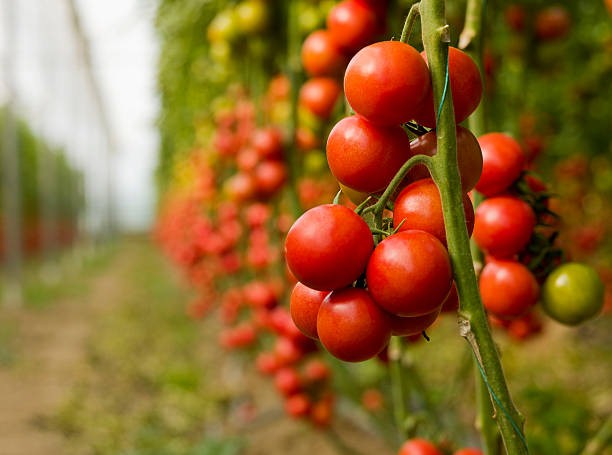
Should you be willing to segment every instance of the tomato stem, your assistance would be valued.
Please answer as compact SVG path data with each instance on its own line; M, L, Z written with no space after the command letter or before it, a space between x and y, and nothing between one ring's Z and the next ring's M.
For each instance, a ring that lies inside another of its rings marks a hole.
M413 4L410 9L407 17L404 24L400 39L400 42L407 43L410 37L412 31L414 27L415 22L420 13L419 10L419 2Z
M606 448L609 448L609 444L612 443L612 416L609 416L600 428L595 435L587 444L584 449L581 453L581 455L604 455Z
M450 36L449 29L445 19L445 0L422 0L420 6L423 40L432 79L435 107L441 106L437 110L437 153L432 159L432 176L440 191L447 237L447 243L460 303L459 318L460 334L465 337L472 349L478 369L488 390L495 412L496 419L507 453L514 455L529 454L522 428L524 419L512 402L496 347L490 332L485 312L481 301L472 258L462 202L463 195L457 163L456 142L456 128L451 90L446 91L442 100L443 88L447 85L448 51Z

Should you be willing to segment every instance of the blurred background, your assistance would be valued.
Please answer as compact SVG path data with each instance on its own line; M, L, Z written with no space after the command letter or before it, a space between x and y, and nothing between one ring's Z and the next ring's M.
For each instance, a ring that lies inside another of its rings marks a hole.
M327 167L324 150L326 135L343 113L342 95L321 111L308 106L298 90L308 77L300 62L302 43L313 31L325 28L328 12L339 2L331 0L0 0L0 260L0 454L281 454L395 453L399 442L393 421L392 392L385 362L376 360L350 366L334 360L314 346L291 342L286 299L292 285L282 258L282 238L293 219L308 207L331 201L338 189ZM578 328L566 328L537 313L529 321L494 329L516 402L527 417L527 435L534 454L578 454L612 413L612 343L610 323L612 296L612 3L608 0L585 1L489 0L484 35L485 129L508 132L519 140L534 172L549 188L552 209L560 215L558 243L568 257L594 266L606 285L605 315ZM479 444L474 421L474 380L468 350L456 332L455 317L444 316L431 331L432 342L414 341L408 349L413 431L435 439L448 449ZM390 0L376 3L378 39L397 38L412 1ZM276 370L288 365L308 380L308 419L302 402L288 400ZM447 2L447 14L455 45L463 28L466 1ZM416 30L411 43L421 50ZM280 159L272 145L281 141ZM260 307L279 310L261 314Z

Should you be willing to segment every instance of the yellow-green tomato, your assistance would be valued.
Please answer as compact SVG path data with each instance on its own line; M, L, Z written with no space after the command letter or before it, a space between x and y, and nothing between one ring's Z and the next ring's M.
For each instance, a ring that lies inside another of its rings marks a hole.
M266 27L268 23L268 11L267 6L263 0L246 0L239 3L236 7L235 12L239 29L245 34L254 34L262 32Z
M550 317L566 325L577 325L597 315L602 309L604 302L604 285L597 273L592 267L581 263L572 262L560 265L548 276L542 288L542 308Z

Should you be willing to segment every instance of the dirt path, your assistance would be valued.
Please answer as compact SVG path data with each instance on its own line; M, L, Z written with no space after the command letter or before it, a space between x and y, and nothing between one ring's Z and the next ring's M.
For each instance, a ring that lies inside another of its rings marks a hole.
M91 334L96 314L108 310L109 304L121 289L121 270L125 265L127 255L115 255L112 261L100 274L93 278L87 293L83 297L62 300L42 309L0 309L0 317L15 326L16 334L17 361L9 367L0 367L0 455L11 455L64 454L66 441L60 433L46 429L46 423L70 392L72 387L88 368L86 360L86 343Z

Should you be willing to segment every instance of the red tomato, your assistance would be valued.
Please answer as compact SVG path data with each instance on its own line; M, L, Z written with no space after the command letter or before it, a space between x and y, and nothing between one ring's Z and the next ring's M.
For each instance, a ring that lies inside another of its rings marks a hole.
M400 126L378 126L358 116L350 116L339 121L330 132L327 143L327 158L330 170L339 182L357 191L370 193L379 191L385 188L399 169L411 155L409 138Z
M302 390L302 381L298 373L294 368L290 367L285 367L278 370L275 374L275 385L278 391L285 396L290 396L296 394Z
M535 33L538 38L543 41L549 41L561 38L567 35L571 26L571 18L567 9L559 5L555 5L543 9L536 15L535 22Z
M329 293L326 291L318 291L310 288L298 282L293 289L290 299L290 310L293 321L303 334L314 339L318 339L316 329L317 317L319 308L322 302Z
M317 329L320 341L331 354L342 360L350 362L360 362L376 356L388 343L390 336L390 330L388 317L372 299L370 295L366 290L358 288L346 288L331 292L323 302L320 308L317 321Z
M315 207L304 213L293 225L287 235L285 243L285 253L288 266L299 281L311 288L324 291L338 289L348 286L362 274L373 249L373 237L366 222L351 210L343 206L330 204Z
M476 64L468 54L454 47L449 47L448 63L449 69L449 79L452 95L455 118L455 122L459 123L468 118L471 113L478 107L482 96L483 86L480 72ZM436 124L436 117L438 106L434 106L433 91L430 89L420 108L415 115L414 120L421 124L430 128L434 128ZM426 61L428 60L424 51L421 54Z
M441 200L438 188L432 179L423 179L410 184L402 190L395 200L393 215L393 225L401 231L413 229L426 231L433 235L446 246L446 237ZM474 210L470 198L466 194L462 197L468 234L471 235L474 225Z
M505 21L509 27L513 30L517 32L521 32L525 28L526 18L526 12L523 6L518 4L511 4L505 9L504 14Z
M310 412L311 404L310 400L306 394L302 393L298 393L288 397L285 402L285 410L289 416L294 417L302 417L306 415Z
M323 119L328 119L331 115L342 90L340 85L334 78L321 77L310 79L303 84L300 90L299 99L300 105L306 107L310 112Z
M424 60L414 48L407 44L396 41L384 41L365 47L354 56L347 67L344 79L344 86L346 98L355 112L373 122L385 125L399 125L412 119L417 112L431 85L429 73Z
M254 171L254 179L258 195L265 197L270 197L280 190L287 180L287 170L284 162L267 160L257 165Z
M450 292L449 293L442 306L441 311L442 313L454 312L458 310L460 302L459 301L458 291L455 282L453 281Z
M376 37L378 25L375 12L364 3L352 0L343 0L332 8L328 14L326 23L327 29L335 42L342 48L349 52L355 52L370 43Z
M255 194L256 188L254 179L248 174L239 171L238 173L227 179L224 183L223 187L230 200L238 202L243 202L252 198Z
M349 58L343 53L328 31L324 30L316 30L307 37L303 44L301 52L302 63L305 70L311 77L324 76L341 76L345 69Z
M482 173L475 189L486 196L492 196L504 191L517 179L518 179L526 164L526 158L518 142L508 135L501 133L488 133L478 138L483 157L483 166Z
M389 236L376 247L369 260L366 272L368 287L375 301L388 312L396 316L409 317L425 315L439 309L450 290L452 279L451 265L447 251L437 238L427 232L416 230L408 230Z
M468 192L474 187L480 178L483 166L483 156L477 139L469 130L458 125L456 130L457 156L458 165L463 191ZM437 141L436 132L432 131L419 137L411 142L411 152L413 155L422 154L429 156L434 156L437 151ZM430 177L430 173L424 165L418 165L411 169L408 175L409 179L416 180Z
M536 216L529 204L514 196L497 196L483 200L476 210L473 238L477 245L488 254L497 258L511 258L525 248L531 238L536 222Z
M424 439L419 438L415 438L407 441L402 445L397 455L442 455L442 452L439 451L434 444Z
M453 455L483 455L483 453L480 449L474 448L464 448L457 451L455 451Z
M391 334L394 336L407 336L419 334L425 330L436 321L440 313L441 307L432 312L421 316L409 317L390 316L390 320Z
M251 145L257 152L262 159L279 160L283 158L284 152L282 133L277 129L272 127L270 128L261 129L254 132L251 138Z
M521 263L511 260L493 260L488 261L480 274L479 281L480 292L483 304L487 311L500 318L512 319L520 316L537 303L539 296L539 286L533 274Z
M315 358L308 361L304 367L304 376L309 382L313 383L320 382L324 381L328 379L330 375L330 368L321 360Z

